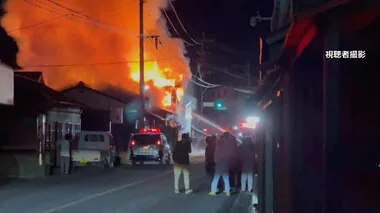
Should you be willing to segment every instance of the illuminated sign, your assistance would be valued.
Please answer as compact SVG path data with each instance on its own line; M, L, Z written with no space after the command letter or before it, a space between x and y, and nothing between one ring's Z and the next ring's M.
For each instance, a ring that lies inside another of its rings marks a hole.
M256 129L257 127L257 123L247 122L242 122L241 125L242 128Z

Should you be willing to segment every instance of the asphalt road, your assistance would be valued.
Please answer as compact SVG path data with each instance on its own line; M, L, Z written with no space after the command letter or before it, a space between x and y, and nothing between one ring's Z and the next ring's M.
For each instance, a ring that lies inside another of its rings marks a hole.
M149 165L137 165L136 167L124 166L115 169L105 170L97 168L87 168L74 174L67 176L60 176L50 177L26 181L18 181L5 185L0 186L0 212L9 213L13 212L22 213L49 213L54 212L77 213L184 213L218 213L229 212L237 195L228 197L224 195L212 196L208 196L209 188L209 184L203 169L203 163L192 164L191 183L194 193L186 195L184 193L178 194L174 194L173 183L173 172L171 166Z

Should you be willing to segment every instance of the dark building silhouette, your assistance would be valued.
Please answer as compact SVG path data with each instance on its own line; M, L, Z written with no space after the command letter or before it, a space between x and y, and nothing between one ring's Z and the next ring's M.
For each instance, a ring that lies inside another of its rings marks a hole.
M3 29L1 25L0 28L0 61L14 69L18 69L22 68L17 64L17 54L19 50L18 46L16 42L12 37L8 35L4 28ZM7 0L0 0L0 19L5 15L5 11L4 11L3 7L6 1Z

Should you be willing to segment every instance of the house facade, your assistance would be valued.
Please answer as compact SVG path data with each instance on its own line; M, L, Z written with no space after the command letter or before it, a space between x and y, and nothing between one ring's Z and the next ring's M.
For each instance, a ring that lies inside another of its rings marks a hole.
M74 136L79 134L80 128L80 113L85 106L63 97L60 93L35 80L16 73L14 77L15 87L14 91L15 95L15 104L11 107L0 111L0 115L2 119L0 123L3 139L0 145L0 165L1 177L13 177L30 178L50 175L54 174L54 169L59 166L59 162L57 152L57 141L64 135L68 133Z
M259 92L264 94L260 105L266 113L268 125L265 130L264 168L260 181L262 189L260 208L262 212L293 212L367 212L374 211L375 202L371 195L376 193L373 187L376 175L375 169L366 167L365 174L358 179L353 180L351 176L355 174L361 174L364 165L378 165L375 159L376 154L373 150L380 149L374 138L378 137L375 129L378 119L373 117L379 107L377 99L376 89L368 89L377 86L373 72L365 72L377 66L379 61L376 51L379 47L378 34L374 29L379 28L379 7L372 1L325 1L279 0L275 5L279 7L273 17L279 16L283 23L289 23L287 13L282 11L290 10L293 14L289 25L279 25L266 40L271 42L272 60L263 63L264 79ZM350 56L336 55L330 58L328 51L342 52L349 51ZM367 182L359 186L346 184L350 182ZM366 57L358 57L358 51L365 51ZM362 104L365 99L365 111ZM364 142L361 138L368 138Z
M81 82L76 85L62 91L65 96L82 103L89 107L82 111L81 124L81 130L86 131L99 131L110 132L113 136L118 150L121 151L126 150L131 133L135 131L135 125L136 121L139 117L139 100L137 95L124 92L117 90L110 90L99 91L94 89L82 82Z

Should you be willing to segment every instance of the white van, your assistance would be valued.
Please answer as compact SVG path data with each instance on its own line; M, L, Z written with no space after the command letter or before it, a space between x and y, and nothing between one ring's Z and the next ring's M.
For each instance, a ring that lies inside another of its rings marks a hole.
M80 165L94 164L98 165L102 167L114 167L115 159L117 154L115 144L113 138L111 134L107 132L87 131L82 131L79 140L77 149L72 150L72 158L73 164L77 166Z

